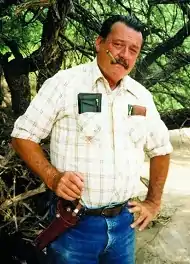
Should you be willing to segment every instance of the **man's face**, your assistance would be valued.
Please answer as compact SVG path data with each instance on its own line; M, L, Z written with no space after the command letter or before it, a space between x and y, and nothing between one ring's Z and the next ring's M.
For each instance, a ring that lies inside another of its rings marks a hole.
M116 83L126 75L130 73L134 66L141 49L142 43L143 41L142 34L127 26L124 23L118 22L111 27L113 28L105 40L99 36L96 41L96 45L97 57L98 64L105 77L112 82ZM112 63L112 60L107 52L108 50L119 63Z

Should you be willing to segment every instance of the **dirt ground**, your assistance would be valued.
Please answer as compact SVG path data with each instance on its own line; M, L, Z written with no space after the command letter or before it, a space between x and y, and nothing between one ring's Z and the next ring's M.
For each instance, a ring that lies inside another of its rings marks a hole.
M142 232L137 232L137 240L136 263L139 264L181 264L185 264L190 263L190 129L182 129L180 130L174 130L170 132L171 141L174 148L174 150L171 156L171 163L167 181L165 186L162 205L161 216L162 214L161 223L156 224L152 227ZM146 162L143 169L143 175L148 178L148 162ZM139 186L139 194L143 194L146 193L146 189L141 183Z

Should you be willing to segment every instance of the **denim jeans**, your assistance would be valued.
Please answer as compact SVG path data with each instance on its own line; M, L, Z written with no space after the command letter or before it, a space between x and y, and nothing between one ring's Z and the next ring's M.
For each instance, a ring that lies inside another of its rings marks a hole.
M47 252L50 263L57 264L134 264L135 232L130 226L134 218L127 208L124 208L120 214L114 217L94 216L84 216L74 228L69 229L64 233L59 236L56 240L49 245Z

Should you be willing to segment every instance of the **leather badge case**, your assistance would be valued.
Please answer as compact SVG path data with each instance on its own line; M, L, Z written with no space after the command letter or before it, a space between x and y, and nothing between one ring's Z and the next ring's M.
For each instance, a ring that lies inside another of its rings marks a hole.
M87 112L101 112L101 108L102 94L100 93L79 93L78 96L78 113L81 114Z

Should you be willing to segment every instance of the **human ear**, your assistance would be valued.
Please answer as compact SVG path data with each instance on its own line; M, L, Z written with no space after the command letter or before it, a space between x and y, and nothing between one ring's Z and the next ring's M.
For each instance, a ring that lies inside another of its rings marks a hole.
M102 42L103 38L100 36L99 35L95 42L96 53L97 52L98 53L100 49L100 45Z

